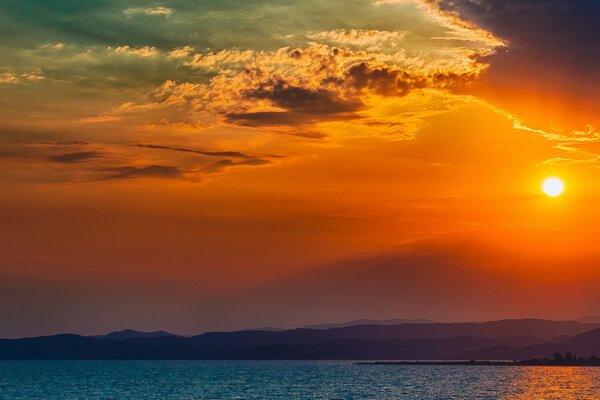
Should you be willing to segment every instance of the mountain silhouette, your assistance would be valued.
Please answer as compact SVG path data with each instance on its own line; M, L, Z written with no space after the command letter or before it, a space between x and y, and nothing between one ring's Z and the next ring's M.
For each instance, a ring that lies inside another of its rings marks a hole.
M424 319L402 319L394 318L392 319L383 320L365 319L359 319L342 323L329 323L310 325L304 326L304 328L309 329L327 329L334 328L347 327L361 325L396 325L409 323L422 324L435 323L435 321Z
M164 331L160 331L148 332L138 331L130 329L127 329L119 331L114 331L104 335L96 335L90 337L96 338L100 338L120 340L126 339L143 338L169 337L178 337L180 336Z
M160 331L148 333L128 330L92 337L68 334L22 339L0 340L0 359L360 359L367 360L378 359L389 360L416 359L429 360L452 359L522 359L551 356L555 352L576 352L579 356L600 354L600 329L598 324L586 324L574 321L554 321L533 319L495 321L479 323L408 323L396 325L362 325L325 329L309 329L305 328L280 331L262 331L210 332L191 337L183 337Z

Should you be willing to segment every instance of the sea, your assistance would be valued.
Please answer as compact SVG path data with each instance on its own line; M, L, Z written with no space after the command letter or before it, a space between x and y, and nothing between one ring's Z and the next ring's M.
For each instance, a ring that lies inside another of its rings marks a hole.
M576 400L600 399L600 368L584 367L449 366L360 365L351 361L0 361L0 399L87 400L106 400L149 399L155 400L230 399L408 399L412 400L447 399L570 399Z

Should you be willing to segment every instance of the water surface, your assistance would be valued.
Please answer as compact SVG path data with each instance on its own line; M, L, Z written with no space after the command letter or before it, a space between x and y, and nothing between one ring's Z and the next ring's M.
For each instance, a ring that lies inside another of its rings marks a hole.
M67 400L183 399L188 400L203 399L403 399L418 400L441 399L570 399L576 400L600 399L600 368L572 367L493 367L446 366L379 366L357 365L352 362L294 361L2 361L0 365L0 400L22 399Z

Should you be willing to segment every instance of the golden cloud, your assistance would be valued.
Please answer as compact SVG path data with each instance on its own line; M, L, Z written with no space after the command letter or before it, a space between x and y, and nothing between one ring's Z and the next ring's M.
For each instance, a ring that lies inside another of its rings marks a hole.
M40 73L34 72L15 73L11 72L0 73L0 84L17 84L25 82L38 82L46 79L46 77Z
M306 37L311 40L318 41L323 41L335 44L341 45L362 47L366 47L370 50L379 50L382 44L388 44L392 47L398 46L398 42L406 37L407 32L399 31L366 30L348 29L339 29L335 30L322 32L310 32L306 33Z
M182 46L184 47L176 48L174 49L169 52L168 55L171 58L180 58L187 57L194 51L194 47L190 46Z
M138 14L169 17L173 13L173 9L162 6L158 7L152 8L129 8L123 11L126 16L130 16Z
M135 48L128 45L123 45L115 48L114 50L116 53L132 55L138 56L144 58L156 57L159 53L155 47L151 47L147 46L139 48Z
M138 101L123 104L107 115L125 117L164 124L188 124L206 126L222 123L246 126L264 126L284 128L288 125L301 126L304 133L307 126L323 121L357 119L363 118L357 113L364 110L368 96L406 96L410 91L427 89L452 90L469 84L486 67L467 55L459 62L440 63L434 66L407 56L402 52L387 54L374 51L353 50L312 42L303 47L285 47L274 51L228 50L195 55L182 63L193 69L217 73L206 82L180 82L168 80ZM349 31L350 33L323 33L323 37L339 35L368 44L383 38L402 38L402 33L363 31ZM131 52L128 47L121 51Z

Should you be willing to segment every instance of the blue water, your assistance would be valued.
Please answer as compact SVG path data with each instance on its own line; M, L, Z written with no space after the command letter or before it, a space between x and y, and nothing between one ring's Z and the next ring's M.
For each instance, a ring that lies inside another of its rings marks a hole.
M9 361L0 363L0 399L88 400L169 399L387 399L427 400L432 399L600 399L600 368L503 367L435 366L374 366L356 365L351 362L257 361Z

